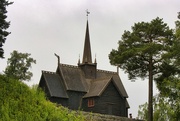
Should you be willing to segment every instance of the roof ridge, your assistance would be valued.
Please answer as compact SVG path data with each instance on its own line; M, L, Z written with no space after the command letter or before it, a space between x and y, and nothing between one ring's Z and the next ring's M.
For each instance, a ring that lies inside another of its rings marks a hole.
M78 68L78 66L66 64L59 64L65 67Z
M94 79L96 81L101 81L105 79L110 79L114 76L105 76L107 77L103 77Z
M42 73L53 74L58 74L56 72L48 71L46 71L42 70Z
M98 69L97 70L97 71L102 72L110 73L113 74L117 74L117 72L104 70Z

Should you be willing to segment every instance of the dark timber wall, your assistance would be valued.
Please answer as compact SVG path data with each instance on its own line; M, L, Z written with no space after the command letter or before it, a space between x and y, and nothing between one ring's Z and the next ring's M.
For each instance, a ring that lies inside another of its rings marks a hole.
M98 113L96 112L103 114L115 115L118 116L127 117L126 104L125 100L122 98L114 85L112 81L105 90L100 97L94 97L95 104L94 107L88 107L87 102L88 104L88 98L84 99L83 102L82 106L84 111L93 112Z
M40 77L43 79L40 81L39 87L41 87L41 88L45 93L47 97L50 97L49 90L48 92L47 84L45 82L44 76Z
M64 98L53 97L49 97L49 99L51 102L59 104L63 106L68 107L68 99Z
M80 109L82 100L82 98L85 93L81 92L72 91L68 91L68 97L69 95L68 104L68 108L75 110L76 110Z

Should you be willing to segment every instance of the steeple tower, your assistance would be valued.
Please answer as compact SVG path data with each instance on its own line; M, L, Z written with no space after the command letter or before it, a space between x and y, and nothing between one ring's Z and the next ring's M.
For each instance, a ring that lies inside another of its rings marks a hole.
M96 78L97 64L95 60L95 63L92 63L91 48L90 39L89 32L89 28L88 21L87 19L86 30L85 36L84 49L82 62L81 64L79 60L78 65L84 73L85 77L89 79L94 79ZM87 18L88 16L88 15L90 12L89 13L87 9L86 13L87 11Z
M82 63L92 63L91 50L90 41L89 30L88 21L87 19L86 32L85 37L84 50Z

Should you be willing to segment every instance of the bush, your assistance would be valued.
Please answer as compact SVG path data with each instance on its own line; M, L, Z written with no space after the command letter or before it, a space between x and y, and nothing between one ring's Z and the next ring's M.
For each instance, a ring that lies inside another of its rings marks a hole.
M7 121L11 120L12 121L62 121L83 121L84 117L80 114L78 114L73 111L69 111L68 109L61 106L57 106L57 104L51 103L52 102L46 100L44 92L39 89L35 87L30 88L25 84L21 81L6 77L7 76L1 75L0 76L0 103L0 120Z

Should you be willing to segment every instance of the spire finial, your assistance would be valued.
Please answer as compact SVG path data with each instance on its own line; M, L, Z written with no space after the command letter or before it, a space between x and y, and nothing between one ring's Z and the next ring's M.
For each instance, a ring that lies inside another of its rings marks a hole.
M80 55L79 53L78 65L80 64Z
M86 13L86 15L88 19L88 14L90 14L90 13L87 8Z
M95 58L94 62L96 65L97 61L96 58L96 54L95 53Z

